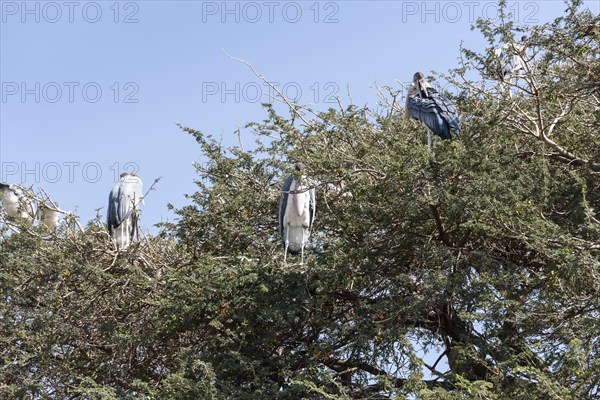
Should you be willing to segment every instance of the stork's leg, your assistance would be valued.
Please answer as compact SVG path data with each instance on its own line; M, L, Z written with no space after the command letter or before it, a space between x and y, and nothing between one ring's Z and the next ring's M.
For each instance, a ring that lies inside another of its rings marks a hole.
M431 153L432 151L432 133L430 129L428 129L428 148Z
M134 227L135 222L130 217L127 221L126 232L126 247L130 246L133 240L133 236L135 232L135 225Z
M286 228L285 226L286 232L285 246L284 253L284 263L287 264L287 255L289 243L289 226L287 226Z
M134 224L134 228L131 237L131 238L132 243L135 237L139 242L139 219L135 207L132 216L132 220Z

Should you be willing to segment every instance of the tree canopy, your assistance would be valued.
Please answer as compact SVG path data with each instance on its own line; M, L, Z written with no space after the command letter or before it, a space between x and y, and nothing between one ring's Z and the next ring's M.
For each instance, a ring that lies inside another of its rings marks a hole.
M483 54L462 48L459 67L435 79L451 84L463 127L459 140L434 140L433 153L427 150L426 128L402 114L401 88L381 89L382 103L375 109L346 104L322 112L290 103L289 116L273 104L264 104L266 118L247 127L257 140L252 149L222 146L217 139L194 128L181 127L195 138L207 163L197 165L198 190L189 196L190 205L176 210L177 223L163 224L160 234L142 239L124 251L117 251L101 223L92 222L80 232L65 226L52 234L30 226L9 234L6 226L0 239L0 397L30 399L397 399L600 399L600 141L600 19L573 1L555 22L527 28L526 72L514 81L499 82L492 48L505 43L515 45L514 37L525 30L504 19L499 26L482 20L477 23L489 50ZM291 256L285 264L277 217L281 185L297 161L304 162L317 190L317 215L303 265ZM346 182L341 192L327 191L327 183Z

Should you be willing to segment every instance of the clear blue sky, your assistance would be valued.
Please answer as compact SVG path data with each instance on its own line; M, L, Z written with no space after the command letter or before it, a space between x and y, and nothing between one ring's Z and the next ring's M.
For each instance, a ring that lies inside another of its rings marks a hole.
M259 102L268 100L266 87L245 66L226 57L220 49L248 61L271 80L279 83L291 98L301 93L299 101L324 110L330 106L330 95L340 95L345 104L348 85L355 104L376 106L377 97L372 85L396 85L395 80L409 81L415 71L446 71L456 65L461 41L469 48L480 48L483 44L481 36L469 28L478 16L497 19L496 1L263 1L253 2L191 1L56 1L1 1L0 78L2 85L0 108L0 181L43 187L65 210L75 210L84 224L93 217L97 208L105 215L108 192L127 164L131 162L148 187L156 177L163 177L143 209L142 224L145 229L160 221L175 218L166 208L168 201L179 207L188 203L183 194L195 192L193 162L204 161L194 140L176 127L176 123L221 136L224 144L237 144L235 129L265 116ZM532 25L560 16L566 7L562 1L508 1L518 23ZM585 5L599 14L600 2L590 0ZM241 133L249 145L254 141L248 131Z

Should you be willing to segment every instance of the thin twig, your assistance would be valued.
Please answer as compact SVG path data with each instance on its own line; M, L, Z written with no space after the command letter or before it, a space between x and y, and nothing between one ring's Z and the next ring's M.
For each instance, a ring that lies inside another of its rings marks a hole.
M223 49L221 49L224 54L231 59L242 63L249 67L253 74L260 79L269 86L272 90L276 92L279 98L273 98L286 104L293 113L293 114L298 116L304 123L307 127L314 128L313 124L309 123L305 118L297 109L305 109L305 108L287 99L284 94L263 75L257 72L255 68L248 62L244 60L230 55Z

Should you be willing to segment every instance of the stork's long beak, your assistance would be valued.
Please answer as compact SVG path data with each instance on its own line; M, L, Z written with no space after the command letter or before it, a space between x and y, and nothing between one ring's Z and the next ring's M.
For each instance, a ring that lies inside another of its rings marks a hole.
M423 93L425 94L425 97L429 97L428 94L426 87L421 80L417 80L416 84L418 91L420 97L422 92Z

